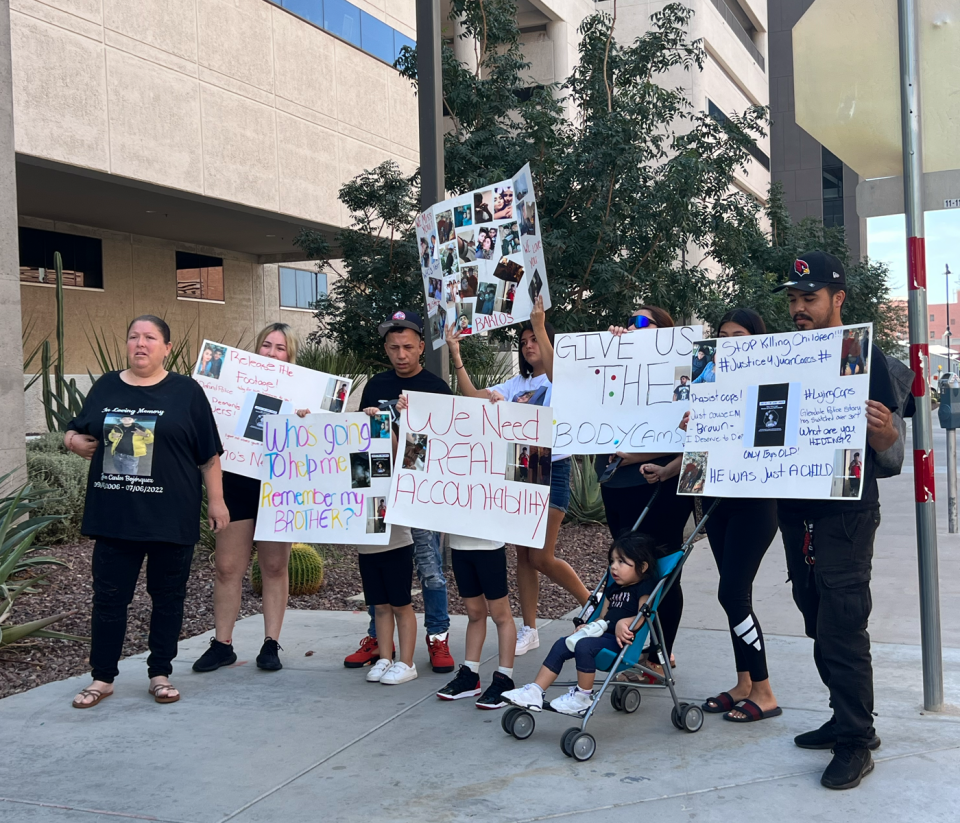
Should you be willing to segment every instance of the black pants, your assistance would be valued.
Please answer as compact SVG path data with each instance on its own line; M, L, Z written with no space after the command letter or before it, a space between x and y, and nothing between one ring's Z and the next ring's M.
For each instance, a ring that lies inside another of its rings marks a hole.
M680 550L683 542L683 529L693 509L693 498L676 495L678 477L665 483L651 509L637 531L652 536L658 543L658 556L663 556ZM620 488L600 487L610 531L615 538L630 531L652 496L655 485L645 484ZM673 586L662 598L658 611L659 618L663 631L667 654L671 653L683 613L683 594L679 575Z
M844 511L813 519L814 566L805 563L802 549L805 531L803 518L780 510L779 519L794 600L803 615L806 635L814 640L814 658L821 678L830 691L830 704L834 712L838 742L864 746L873 738L873 678L869 636L867 626L872 606L870 587L874 537L880 522L879 506L862 511Z
M754 682L768 680L768 674L762 630L752 608L752 586L762 560L777 532L777 505L775 500L752 499L748 500L725 499L714 510L705 528L720 575L718 599L728 618L733 646L737 672L748 672ZM706 511L711 501L705 499L703 503Z
M93 679L111 684L119 673L118 663L122 653L127 623L127 609L133 598L137 581L145 556L147 560L146 587L152 601L152 608L148 643L150 654L147 661L149 678L171 674L182 624L186 586L190 571L194 547L167 543L149 543L100 538L95 543L92 564L94 589L90 660Z

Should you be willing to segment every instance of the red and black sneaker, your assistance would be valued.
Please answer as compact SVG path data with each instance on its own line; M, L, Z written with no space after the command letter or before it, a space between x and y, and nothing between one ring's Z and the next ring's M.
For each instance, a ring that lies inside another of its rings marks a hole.
M455 662L449 650L448 636L448 632L435 635L427 635L427 645L433 671L437 673L445 673L452 672L455 667Z
M344 660L344 666L348 668L358 668L375 663L380 658L378 642L377 639L366 635L362 640L357 651L347 656Z

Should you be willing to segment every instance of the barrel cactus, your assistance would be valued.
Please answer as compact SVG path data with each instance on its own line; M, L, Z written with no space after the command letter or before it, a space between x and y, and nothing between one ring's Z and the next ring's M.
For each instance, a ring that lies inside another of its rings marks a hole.
M289 563L289 595L294 596L315 594L322 587L324 570L323 565L323 559L312 546L304 543L293 543ZM262 578L256 554L255 553L251 571L251 585L256 594L262 594Z

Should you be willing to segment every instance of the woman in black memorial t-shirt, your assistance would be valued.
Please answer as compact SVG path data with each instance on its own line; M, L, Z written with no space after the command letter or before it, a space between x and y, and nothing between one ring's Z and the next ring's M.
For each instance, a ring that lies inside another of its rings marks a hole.
M149 690L158 704L176 702L181 696L169 681L182 623L184 599L194 547L200 536L201 482L207 486L209 526L216 532L228 525L229 517L223 498L220 463L221 445L212 411L201 387L190 378L165 371L164 362L171 350L170 331L165 321L150 315L136 318L127 329L128 369L107 373L94 383L79 415L70 422L63 441L67 449L91 461L81 533L96 540L92 562L94 590L90 658L93 682L72 701L75 708L90 708L112 694L126 631L126 617L143 561L147 559L147 589L153 604L148 645Z

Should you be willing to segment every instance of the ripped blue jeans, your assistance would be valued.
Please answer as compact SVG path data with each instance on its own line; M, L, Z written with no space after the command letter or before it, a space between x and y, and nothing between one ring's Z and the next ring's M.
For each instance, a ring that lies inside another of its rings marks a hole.
M414 542L414 560L417 575L421 585L425 611L424 620L427 633L431 635L440 634L448 631L450 624L448 609L447 586L442 567L442 556L440 548L440 533L416 528L411 529ZM368 609L371 618L368 633L370 637L377 637L374 622L374 610L371 605Z

